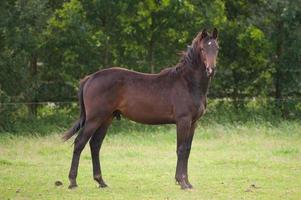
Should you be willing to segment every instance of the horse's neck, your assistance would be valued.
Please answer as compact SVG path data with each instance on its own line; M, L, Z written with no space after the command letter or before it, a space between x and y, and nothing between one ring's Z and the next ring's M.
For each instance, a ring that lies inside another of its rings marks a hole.
M199 80L200 87L201 93L203 96L207 96L207 94L209 90L210 79L207 75L205 71L202 71L201 74L201 76L196 78L200 79Z
M189 71L188 69L184 75L187 82L190 87L191 90L195 95L200 96L206 97L208 92L210 82L210 78L207 75L205 71L199 67L197 68L190 68Z
M193 93L194 93L198 96L202 96L206 97L208 92L210 82L210 78L207 75L205 67L203 63L204 63L194 50L194 48L190 46L189 46L187 51L182 58L181 62L178 64L181 72L180 73L184 76L186 80L193 89Z

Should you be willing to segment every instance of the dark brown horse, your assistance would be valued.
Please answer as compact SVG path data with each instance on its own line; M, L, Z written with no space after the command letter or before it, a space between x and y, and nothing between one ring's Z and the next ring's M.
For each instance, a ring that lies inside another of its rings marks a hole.
M149 74L141 73L120 68L113 68L101 70L87 77L80 82L79 96L80 110L81 108L80 118L69 131L62 137L67 140L80 130L75 140L73 155L69 176L70 184L69 188L73 188L77 186L76 180L80 155L87 142L90 140L90 145L93 167L93 172L94 180L98 182L100 187L107 187L102 177L99 159L99 153L103 140L110 125L114 117L120 118L120 115L137 122L147 124L176 124L177 130L177 162L175 178L182 189L193 188L188 179L187 165L194 133L197 121L204 113L206 106L206 98L210 81L215 71L216 60L218 52L217 31L215 28L213 33L209 35L205 29L195 37L191 45L183 55L179 63L174 67L165 69L158 74Z

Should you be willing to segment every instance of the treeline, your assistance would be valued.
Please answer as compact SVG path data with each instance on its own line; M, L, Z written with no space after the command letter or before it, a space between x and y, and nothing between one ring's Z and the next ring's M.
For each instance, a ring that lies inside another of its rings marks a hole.
M6 0L0 2L0 98L1 102L0 109L2 119L14 116L25 111L4 104L14 102L34 102L27 105L28 113L36 115L39 102L75 101L79 79L99 69L115 66L120 66L138 71L155 73L178 62L180 52L184 51L194 37L201 29L217 27L219 31L220 52L216 75L210 90L210 98L225 98L230 99L236 107L243 107L246 100L254 97L267 99L269 104L280 110L283 116L288 116L290 111L300 110L301 82L301 0L158 0L126 0L120 1L98 0Z

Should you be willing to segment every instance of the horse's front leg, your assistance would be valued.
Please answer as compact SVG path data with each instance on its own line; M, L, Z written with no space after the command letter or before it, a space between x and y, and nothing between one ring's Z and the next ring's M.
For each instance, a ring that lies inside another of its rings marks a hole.
M190 132L191 134L191 130L192 124L191 119L187 117L183 118L181 118L177 123L177 162L175 178L178 183L181 187L183 189L193 188L192 187L188 180L187 169L187 165L190 149L192 138Z
M193 188L193 187L190 183L188 179L188 161L190 153L193 137L194 136L194 132L196 127L196 123L192 123L188 137L188 139L186 145L186 156L184 158L184 167L183 171L185 176L185 181L189 188Z

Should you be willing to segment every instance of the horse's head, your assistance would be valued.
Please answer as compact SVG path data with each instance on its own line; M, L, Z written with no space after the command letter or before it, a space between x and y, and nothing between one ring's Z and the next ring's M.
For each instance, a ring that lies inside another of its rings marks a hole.
M205 67L206 72L208 77L210 77L214 75L219 46L218 47L217 35L218 37L218 32L216 28L215 27L211 35L205 29L197 35L198 36L194 39L193 44L198 55L199 56L202 67Z

